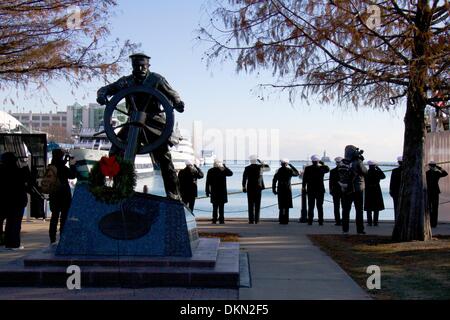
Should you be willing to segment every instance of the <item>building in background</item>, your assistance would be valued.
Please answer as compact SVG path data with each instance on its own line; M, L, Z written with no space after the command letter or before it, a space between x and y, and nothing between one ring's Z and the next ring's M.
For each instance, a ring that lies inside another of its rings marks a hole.
M27 113L11 113L11 115L24 125L30 132L36 131L40 132L44 132L47 128L52 127L60 127L67 128L68 124L66 112L60 112L54 113L51 111L48 113L32 113L31 111Z
M15 118L20 122L31 132L58 132L57 136L60 138L63 135L70 137L78 136L81 128L92 128L97 129L103 125L103 121L104 107L94 103L84 106L76 102L73 105L67 106L66 111L57 112L55 113L51 111L47 113L34 113L30 111L27 113L12 113L10 110L9 114Z

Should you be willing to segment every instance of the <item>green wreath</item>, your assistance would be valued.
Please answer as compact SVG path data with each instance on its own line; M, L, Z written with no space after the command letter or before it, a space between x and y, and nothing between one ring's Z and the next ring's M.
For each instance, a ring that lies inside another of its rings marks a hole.
M119 157L113 157L110 158L104 157L99 161L95 163L89 174L88 182L90 191L98 201L104 202L109 204L113 204L118 202L133 195L136 184L136 175L134 167L132 163ZM104 174L108 172L115 172L108 175L110 178L112 175L113 183L112 187L106 185L106 179L107 175ZM113 170L107 170L111 168L112 166Z

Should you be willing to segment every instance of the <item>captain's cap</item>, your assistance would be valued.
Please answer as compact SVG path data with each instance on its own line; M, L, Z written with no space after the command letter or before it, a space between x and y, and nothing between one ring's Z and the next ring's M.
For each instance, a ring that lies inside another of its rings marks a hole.
M342 162L343 158L341 157L337 157L333 160L336 162Z
M289 159L285 158L283 159L282 159L279 161L283 164L289 164Z
M436 165L437 164L434 160L430 160L432 161L429 161L429 165Z
M372 166L377 165L377 162L373 160L369 160L368 163L369 166Z
M397 156L397 161L399 162L403 162L403 156L399 156L398 158Z
M149 60L152 59L149 56L143 53L136 53L129 56L129 58L133 60L135 59L139 59L141 58Z
M316 162L320 161L320 157L318 155L314 155L312 156L311 157L311 161Z
M188 166L192 165L192 162L190 160L186 160L185 163L186 166Z

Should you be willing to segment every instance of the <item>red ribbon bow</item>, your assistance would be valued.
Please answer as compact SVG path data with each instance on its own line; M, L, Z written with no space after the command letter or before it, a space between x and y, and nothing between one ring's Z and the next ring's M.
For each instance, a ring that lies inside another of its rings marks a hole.
M103 156L100 160L100 169L102 173L105 177L109 177L111 178L116 176L120 171L120 167L117 161L116 160L115 156L107 157Z

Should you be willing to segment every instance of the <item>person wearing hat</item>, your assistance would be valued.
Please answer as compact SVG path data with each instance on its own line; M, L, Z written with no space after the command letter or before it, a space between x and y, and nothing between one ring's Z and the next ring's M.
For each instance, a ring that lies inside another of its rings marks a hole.
M364 230L364 200L365 178L368 170L363 163L364 159L362 155L363 151L353 145L347 145L345 148L345 157L339 166L339 181L343 195L342 227L343 234L348 234L349 230L350 213L352 205L354 203L355 211L355 221L357 234L366 234Z
M186 167L178 172L178 177L180 185L180 192L183 203L188 206L191 211L194 211L195 200L198 195L198 191L197 182L198 179L203 179L204 175L202 171L196 164L191 162L188 159L185 163Z
M184 103L180 98L179 94L172 88L164 77L156 73L149 71L150 63L149 64L150 57L141 53L130 55L133 70L132 75L126 76L111 84L99 89L97 93L97 102L101 105L107 105L109 97L114 95L123 89L140 85L156 89L166 96L178 112L184 112ZM168 197L175 200L180 200L179 183L176 171L174 167L169 149L173 144L170 140L151 152L153 157L160 167L163 179L165 190ZM134 98L135 105L140 106L146 106L145 113L152 113L156 115L152 118L147 118L147 124L152 128L165 126L165 117L157 115L161 113L159 101L154 97L143 94L141 95L137 94ZM146 132L139 137L140 144L146 144L154 141L160 136L155 132ZM128 127L123 127L117 135L121 140L126 140L128 136ZM110 151L111 155L120 153L119 149L113 145ZM127 98L126 103L127 110L132 109L132 101Z
M403 158L404 157L401 156L397 157L398 167L392 170L389 189L389 193L392 198L393 198L394 212L394 220L396 221L398 218L398 207L400 191L401 180L402 166L403 162Z
M214 162L213 168L209 169L207 173L206 184L205 188L206 196L209 197L211 202L213 206L212 221L213 224L216 224L218 219L220 224L224 224L224 204L228 202L227 191L227 187L226 178L233 175L233 172L220 160L216 159Z
M71 187L70 189L69 180L75 179L77 173L74 158L70 158L62 149L54 149L52 152L52 158L51 163L56 169L57 177L59 181L59 189L49 195L49 202L51 214L51 217L49 229L49 233L50 243L52 244L56 243L58 221L60 225L60 234L62 234L71 204L72 200ZM69 167L67 167L67 162L69 162Z
M1 179L0 186L0 201L2 205L1 212L4 218L1 220L0 237L6 249L15 250L23 249L20 236L22 219L26 205L27 207L28 198L27 193L31 193L31 179L30 172L27 166L20 169L18 163L18 159L14 153L10 152L4 152L1 157L0 175ZM3 235L3 222L6 218L5 230Z
M320 159L319 155L314 155L311 157L312 165L306 167L303 174L302 187L302 192L306 192L308 199L308 225L312 225L314 218L314 209L317 205L318 217L318 221L319 225L323 225L324 220L323 217L323 206L325 190L324 183L324 175L330 171L329 167L324 164Z
M289 209L293 207L292 195L291 180L292 177L299 176L299 172L294 166L290 164L288 159L283 159L280 161L281 167L277 171L274 176L272 182L272 190L275 195L277 195L278 200L279 216L279 224L289 224Z
M342 157L336 157L335 159L336 167L330 170L329 179L329 191L332 196L333 200L334 211L335 223L336 226L341 226L341 212L343 205L343 200L341 188L339 184L339 178L338 167L343 159Z
M248 218L250 224L256 224L259 222L260 214L261 196L262 192L265 188L263 177L263 172L270 170L269 165L265 164L258 160L256 155L252 155L250 158L250 165L245 167L243 175L242 184L243 192L247 193L248 205Z
M364 205L364 209L367 213L367 223L370 227L371 225L378 226L379 211L381 211L385 209L383 197L380 185L380 181L386 178L384 172L380 169L375 161L368 161L369 169L366 178L366 183Z
M447 176L448 174L442 167L438 166L435 161L429 161L429 169L426 173L426 177L428 198L428 203L430 215L430 223L432 228L437 227L438 221L439 199L440 190L439 185L439 180L442 178Z

